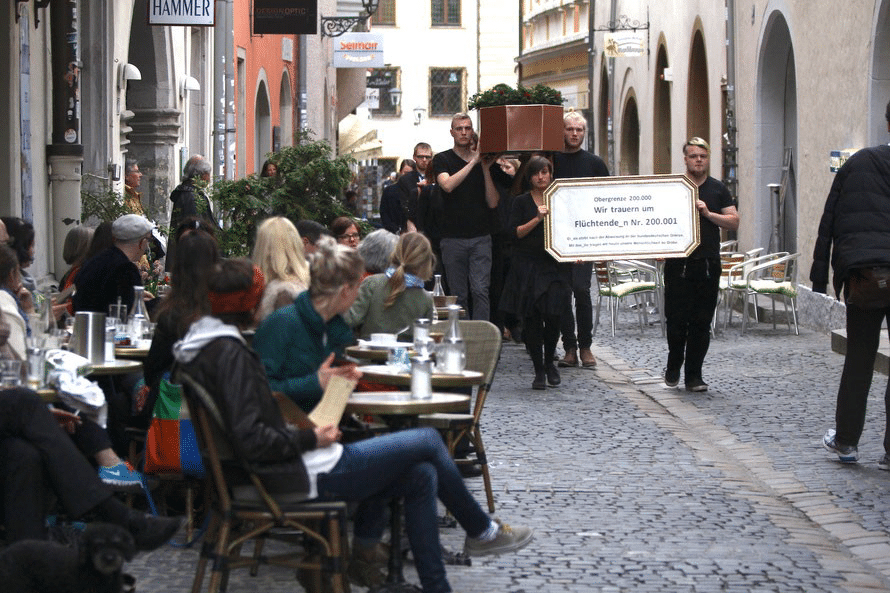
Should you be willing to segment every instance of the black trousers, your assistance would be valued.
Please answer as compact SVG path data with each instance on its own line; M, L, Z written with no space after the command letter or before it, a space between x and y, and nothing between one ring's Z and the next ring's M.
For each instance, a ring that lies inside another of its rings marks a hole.
M841 444L857 446L864 427L867 400L872 381L875 357L878 349L881 327L885 318L890 319L890 308L866 310L848 302L846 310L847 347L844 365L837 396L836 419L836 441ZM883 444L886 452L890 453L890 382L884 396L886 425Z
M591 296L591 289L593 262L571 263L571 287L575 302L575 308L574 315L570 306L565 314L561 316L561 329L563 346L566 350L579 348L588 349L592 346L593 310ZM577 336L574 330L577 323Z
M0 481L2 485L3 519L8 541L29 538L43 538L43 525L51 494L56 496L68 516L79 517L110 497L111 493L99 479L97 473L50 413L41 399L29 389L16 388L0 392Z
M522 334L523 339L533 363L536 372L544 370L547 365L553 364L553 358L560 331L560 317L551 315L544 315L535 309L530 316L525 317Z
M667 368L673 372L684 366L685 383L702 378L702 367L710 344L710 326L718 300L721 265L719 259L696 259L679 258L666 260L664 273L665 295L665 315L668 355Z

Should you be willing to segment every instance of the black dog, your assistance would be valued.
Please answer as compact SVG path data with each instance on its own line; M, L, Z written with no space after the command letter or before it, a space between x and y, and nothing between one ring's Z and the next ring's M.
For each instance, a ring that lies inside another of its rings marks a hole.
M133 538L128 531L117 525L102 523L94 523L87 526L76 547L68 547L54 542L33 540L16 542L0 552L0 588L9 593L123 593L125 577L121 572L124 563L132 558L136 550Z

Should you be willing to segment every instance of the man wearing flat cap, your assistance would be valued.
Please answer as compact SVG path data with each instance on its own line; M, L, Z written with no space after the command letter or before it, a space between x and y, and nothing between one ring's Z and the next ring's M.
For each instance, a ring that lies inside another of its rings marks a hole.
M86 262L75 279L76 291L72 299L74 311L90 311L107 313L109 305L118 303L118 299L129 308L132 307L134 295L133 287L142 285L141 275L136 264L146 252L149 247L152 235L153 224L143 216L136 214L127 214L115 220L112 225L113 245Z

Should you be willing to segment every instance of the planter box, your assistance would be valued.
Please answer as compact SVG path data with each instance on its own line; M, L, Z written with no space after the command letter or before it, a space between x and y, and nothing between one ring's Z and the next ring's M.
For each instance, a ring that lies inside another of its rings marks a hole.
M480 135L480 152L487 153L545 151L562 151L564 147L564 138L563 107L559 105L509 105L503 106L479 108Z

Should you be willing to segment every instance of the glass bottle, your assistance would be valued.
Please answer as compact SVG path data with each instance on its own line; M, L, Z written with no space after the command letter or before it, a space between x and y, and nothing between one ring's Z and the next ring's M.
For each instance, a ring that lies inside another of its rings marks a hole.
M444 297L445 293L443 288L440 274L434 274L434 282L433 297Z
M448 317L448 325L444 337L445 340L462 340L462 333L459 324L459 314L461 309L459 305L447 305Z
M141 340L147 324L150 320L144 301L144 286L134 286L134 300L130 311L129 324L133 340Z

